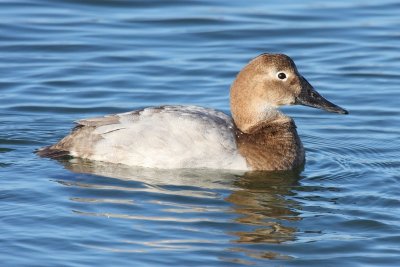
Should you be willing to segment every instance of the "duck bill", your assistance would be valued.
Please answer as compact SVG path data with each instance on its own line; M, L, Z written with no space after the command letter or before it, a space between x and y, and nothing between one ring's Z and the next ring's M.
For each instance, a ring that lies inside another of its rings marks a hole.
M329 112L343 114L348 114L348 111L332 103L320 95L303 76L302 79L302 90L300 94L296 99L296 104L305 105L303 106L308 106L324 110Z

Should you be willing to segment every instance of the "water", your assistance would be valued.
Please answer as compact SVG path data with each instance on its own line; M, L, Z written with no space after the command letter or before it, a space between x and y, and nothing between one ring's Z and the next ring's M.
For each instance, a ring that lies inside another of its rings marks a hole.
M364 266L398 266L400 262L400 158L399 117L400 51L400 4L395 1L337 1L333 3L312 1L291 1L268 3L264 1L95 1L39 1L0 1L0 242L2 266ZM303 107L284 108L295 120L307 153L307 163L302 174L278 173L273 174L257 173L239 174L196 170L166 171L136 169L81 161L63 162L39 158L31 152L40 147L53 143L69 132L73 120L161 104L193 104L211 107L229 112L228 90L233 77L248 60L263 52L283 52L293 57L303 75L327 98L349 110L347 117Z

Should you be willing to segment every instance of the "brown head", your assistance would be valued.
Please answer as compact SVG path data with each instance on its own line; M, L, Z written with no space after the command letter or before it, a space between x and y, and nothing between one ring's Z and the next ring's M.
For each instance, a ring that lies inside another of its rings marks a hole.
M296 66L291 58L283 54L262 54L252 60L240 71L232 85L230 94L232 115L235 122L239 129L244 132L259 122L267 120L273 120L281 118L282 114L277 111L278 106L299 104L322 109L328 111L343 114L349 114L346 110L330 102L320 95L297 70Z

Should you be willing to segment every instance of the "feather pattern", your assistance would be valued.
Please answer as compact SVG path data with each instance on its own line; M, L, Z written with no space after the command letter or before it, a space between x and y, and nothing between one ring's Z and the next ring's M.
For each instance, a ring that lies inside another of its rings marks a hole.
M146 167L159 168L200 168L233 169L247 170L248 166L245 160L238 152L235 139L234 125L231 118L222 112L206 108L194 106L161 106L148 108L131 112L81 120L77 121L78 125L71 134L49 149L61 151L70 151L70 155L95 160Z

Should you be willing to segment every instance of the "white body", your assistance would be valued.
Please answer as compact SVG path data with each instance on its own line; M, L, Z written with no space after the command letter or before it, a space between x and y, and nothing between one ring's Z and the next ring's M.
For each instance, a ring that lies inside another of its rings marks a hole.
M102 123L102 119L106 122L108 117L81 120L77 123L84 126L95 126L93 134L102 137L92 143L89 159L136 166L167 169L176 168L202 168L248 170L246 160L238 152L235 139L234 125L231 118L224 113L211 109L194 106L164 106L162 107L147 108L143 110L111 115L118 118L116 123ZM72 150L70 155L80 157L79 152Z

